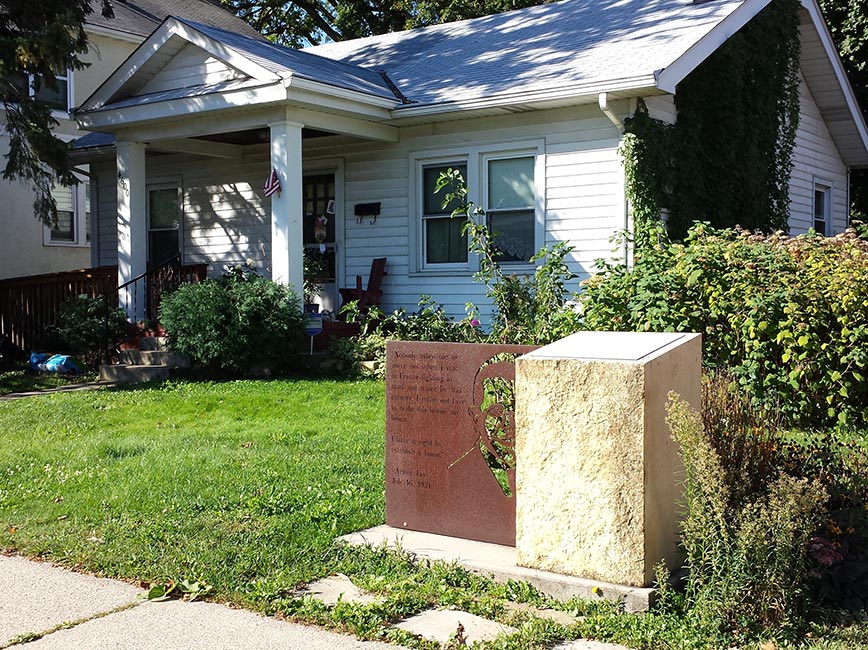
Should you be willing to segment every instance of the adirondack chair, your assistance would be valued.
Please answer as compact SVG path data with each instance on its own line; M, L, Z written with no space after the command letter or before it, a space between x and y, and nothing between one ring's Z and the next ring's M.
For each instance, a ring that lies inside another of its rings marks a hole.
M362 289L362 276L356 275L356 288L339 288L342 301L342 307L352 301L358 301L358 306L361 312L366 313L371 305L379 305L382 294L381 285L385 270L387 257L373 259L369 275L368 284L366 289Z

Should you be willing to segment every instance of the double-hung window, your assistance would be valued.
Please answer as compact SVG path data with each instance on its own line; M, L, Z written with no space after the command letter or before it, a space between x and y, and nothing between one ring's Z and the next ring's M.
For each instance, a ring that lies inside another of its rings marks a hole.
M91 215L90 210L90 182L86 179L80 177L80 182L74 186L55 185L51 191L57 205L57 222L45 227L44 244L48 246L87 246L90 242Z
M462 233L467 217L450 217L457 204L443 205L448 188L436 193L437 180L449 168L460 173L466 185L468 202L480 208L484 215L472 211L468 218L484 221L492 234L498 262L513 266L526 265L543 243L544 232L541 208L545 203L541 188L545 165L543 141L526 141L491 145L478 145L451 151L437 151L428 156L413 153L410 158L411 167L414 171L417 218L413 226L418 244L413 257L413 269L421 274L442 272L447 274L472 272L478 268L478 258L468 253L468 237Z
M493 242L498 251L497 261L504 262L527 263L536 251L536 198L534 173L535 165L535 156L522 156L518 157L485 157L485 173L486 201L484 207L488 226L493 235Z
M463 227L466 222L465 218L450 216L457 205L454 201L444 207L444 199L449 190L436 191L437 182L440 175L450 169L457 170L467 182L467 166L465 162L457 161L452 163L440 163L422 166L423 209L421 223L422 230L423 268L455 268L466 267L468 260L468 245L467 238L463 231Z
M830 185L815 181L814 186L813 227L818 235L829 236L834 235L834 230L832 218L832 189Z
M27 94L37 100L46 103L52 110L67 112L73 107L72 90L72 75L69 70L55 75L57 85L57 89L51 89L36 75L23 73L17 74L13 81L22 94Z

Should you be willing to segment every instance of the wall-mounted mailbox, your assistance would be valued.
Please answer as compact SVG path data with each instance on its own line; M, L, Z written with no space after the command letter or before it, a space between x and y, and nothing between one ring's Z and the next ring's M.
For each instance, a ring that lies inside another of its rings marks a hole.
M363 217L370 217L370 223L375 224L378 215L380 214L381 206L380 202L375 203L363 203L355 204L354 209L354 213L356 217L356 222L361 224Z

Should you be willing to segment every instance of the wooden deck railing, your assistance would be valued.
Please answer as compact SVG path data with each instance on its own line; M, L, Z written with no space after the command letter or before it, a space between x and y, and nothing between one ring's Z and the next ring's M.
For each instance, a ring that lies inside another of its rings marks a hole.
M45 342L47 329L56 323L62 304L71 297L82 294L90 296L106 296L113 301L117 301L118 281L118 271L116 266L49 274L0 280L0 333L13 345L23 351L40 348ZM199 282L207 276L207 264L181 266L169 281L158 272L153 280L150 275L146 278L149 286L142 289L142 297L147 296L148 318L155 318L159 302L159 294L174 287L183 282Z
M104 295L117 289L117 267L101 267L89 269L0 280L0 333L14 346L25 351L38 347L44 342L47 328L56 323L61 305L72 296L83 294L90 296Z

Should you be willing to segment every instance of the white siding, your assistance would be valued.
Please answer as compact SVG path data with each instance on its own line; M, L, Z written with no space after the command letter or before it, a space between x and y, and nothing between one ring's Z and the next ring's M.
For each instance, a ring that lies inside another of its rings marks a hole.
M137 96L169 90L223 82L246 77L243 73L214 58L211 54L192 44L188 44L181 49L142 89L136 92Z
M446 273L417 272L410 247L417 246L413 221L419 218L417 205L411 205L410 192L413 156L430 153L459 156L468 149L496 147L513 142L542 141L545 158L545 179L540 179L545 197L545 243L568 239L576 248L570 259L570 267L583 278L593 271L594 259L614 256L609 237L624 225L621 168L617 153L619 133L596 107L581 107L402 129L399 144L361 144L354 146L306 143L306 157L343 155L344 160L345 198L344 286L351 286L357 274L366 278L373 257L388 256L383 301L385 309L415 306L421 294L430 295L456 316L464 316L466 301L475 301L485 312L484 287L473 281L470 272ZM381 213L373 226L367 218L359 225L352 216L355 203L382 202ZM578 279L570 287L578 290Z
M116 168L113 162L91 163L91 168L95 178L97 209L95 210L96 224L92 226L96 231L96 243L98 250L95 258L98 266L113 266L117 264L117 246L118 242L117 231L117 175Z
M800 85L800 119L793 158L794 164L790 185L790 234L805 233L813 224L813 185L815 181L832 186L832 213L835 233L840 232L846 227L848 211L847 169L841 158L812 96L805 83L802 79Z
M566 240L577 246L570 259L570 268L584 278L594 271L594 259L619 257L608 238L624 226L623 173L617 153L619 133L595 105L423 126L402 129L399 143L376 143L333 137L304 140L305 170L328 170L342 165L343 197L336 214L339 286L355 286L355 275L361 275L365 283L373 257L388 256L383 299L384 309L414 308L422 294L429 294L456 316L463 317L467 300L479 303L485 315L484 288L472 280L472 272L420 273L414 266L415 220L419 218L417 207L411 204L411 156L437 150L459 155L471 144L478 149L518 142L540 142L545 156L544 175L539 191L544 195L545 243ZM261 187L268 171L267 147L241 160L223 160L181 155L148 156L147 165L149 183L181 179L184 199L184 254L186 263L208 262L210 274L219 274L224 264L252 258L265 272L270 252L269 200L262 197ZM114 263L116 241L114 204L110 198L100 206L100 245L103 263ZM355 203L381 202L381 213L373 225L367 217L359 224L353 215ZM114 187L114 175L106 173L105 184ZM575 279L569 289L579 290Z
M252 159L230 160L177 155L147 156L148 183L179 183L183 191L183 252L185 264L209 263L209 275L220 276L224 265L242 263L251 258L265 275L269 273L270 241L269 201L263 198L261 187L267 171L267 161L265 153ZM117 263L116 191L116 173L113 168L100 166L98 173L99 208L98 213L99 243L99 261L101 265L113 265Z
M663 121L670 124L675 124L677 117L677 112L674 95L660 95L656 96L649 96L644 99L650 117Z

